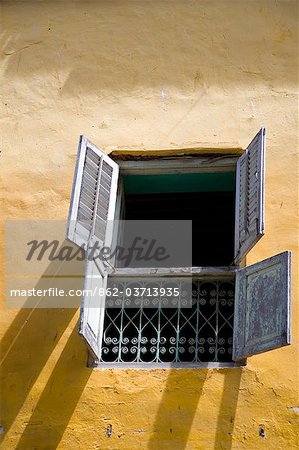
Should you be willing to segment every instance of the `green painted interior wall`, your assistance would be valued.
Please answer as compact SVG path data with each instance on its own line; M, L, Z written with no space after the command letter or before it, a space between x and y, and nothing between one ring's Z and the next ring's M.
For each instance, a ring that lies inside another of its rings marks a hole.
M148 175L126 175L123 177L125 194L140 194L161 193L184 192L204 192L235 191L235 172L222 172L220 173L192 173L170 174Z

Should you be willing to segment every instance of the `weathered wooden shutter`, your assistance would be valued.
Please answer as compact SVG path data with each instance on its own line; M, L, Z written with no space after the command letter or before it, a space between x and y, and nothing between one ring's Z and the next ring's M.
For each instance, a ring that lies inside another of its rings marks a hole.
M235 263L239 263L246 254L264 234L264 177L265 155L265 128L262 128L249 145L238 161L237 165L236 188L235 228Z
M86 262L84 288L79 325L79 333L86 341L91 352L96 360L100 359L103 328L103 324L105 308L105 292L107 285L107 275L102 264L99 260L88 260L87 258Z
M290 344L290 277L291 253L287 251L248 267L236 271L234 327L233 350L233 360L236 361L252 355L284 346Z
M114 216L116 197L118 174L118 166L117 164L83 136L81 136L79 144L76 167L73 185L72 195L67 228L67 239L80 246L85 245L86 249L88 242L97 241L100 245L110 245L111 235L111 227L108 226L108 222L113 220Z

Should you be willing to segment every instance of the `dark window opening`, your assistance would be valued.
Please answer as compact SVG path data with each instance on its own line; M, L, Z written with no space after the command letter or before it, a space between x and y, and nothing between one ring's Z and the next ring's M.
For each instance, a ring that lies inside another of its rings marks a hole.
M192 220L192 266L228 266L233 262L235 207L235 186L234 173L199 174L160 175L152 176L133 176L125 177L125 220ZM198 189L198 192L193 190Z

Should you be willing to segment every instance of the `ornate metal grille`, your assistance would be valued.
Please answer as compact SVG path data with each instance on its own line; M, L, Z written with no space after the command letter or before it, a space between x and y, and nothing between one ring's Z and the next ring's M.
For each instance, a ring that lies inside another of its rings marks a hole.
M132 303L124 295L119 297L112 308L112 301L108 299L105 314L102 346L101 363L152 363L156 364L167 363L231 362L233 325L234 295L234 281L212 280L192 280L192 307L184 307L180 299L176 307L165 307L165 298L156 297L156 307L149 306L147 297L140 298L138 307L132 307ZM130 282L122 282L123 287L127 286Z

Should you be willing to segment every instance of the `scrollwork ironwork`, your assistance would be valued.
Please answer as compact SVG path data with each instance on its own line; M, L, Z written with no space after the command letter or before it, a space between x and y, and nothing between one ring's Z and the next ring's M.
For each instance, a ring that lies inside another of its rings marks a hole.
M181 296L177 299L163 296L128 298L125 294L127 288L142 287L154 287L158 288L175 285L174 281L164 280L164 286L162 281L144 280L121 281L115 285L125 293L113 299L107 299L104 322L101 362L114 363L175 363L211 361L231 361L232 349L234 292L234 281L210 280L192 280L192 299L188 298L188 290L181 286ZM189 302L188 308L183 306Z

